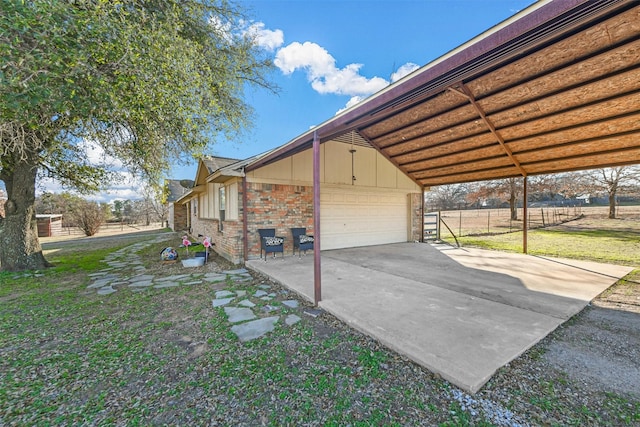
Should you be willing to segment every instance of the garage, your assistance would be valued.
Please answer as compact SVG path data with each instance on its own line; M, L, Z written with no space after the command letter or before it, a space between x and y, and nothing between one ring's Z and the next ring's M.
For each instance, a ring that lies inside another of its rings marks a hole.
M321 222L323 227L321 245L322 249L333 249L405 242L409 241L408 212L409 199L406 192L394 192L382 189L371 189L335 187L323 188L321 192Z

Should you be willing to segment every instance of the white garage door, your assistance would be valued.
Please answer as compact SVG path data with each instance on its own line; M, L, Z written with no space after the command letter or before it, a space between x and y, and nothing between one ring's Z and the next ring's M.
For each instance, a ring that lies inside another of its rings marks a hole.
M321 227L322 235L321 246L322 250L403 242L408 241L408 198L406 194L381 191L364 190L337 188L321 188Z

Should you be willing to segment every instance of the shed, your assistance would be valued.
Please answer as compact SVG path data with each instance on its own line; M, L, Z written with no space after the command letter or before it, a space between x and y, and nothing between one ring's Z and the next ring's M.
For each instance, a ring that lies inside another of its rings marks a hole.
M62 222L63 214L38 214L36 216L38 228L38 237L49 237L61 235L63 231L62 228Z

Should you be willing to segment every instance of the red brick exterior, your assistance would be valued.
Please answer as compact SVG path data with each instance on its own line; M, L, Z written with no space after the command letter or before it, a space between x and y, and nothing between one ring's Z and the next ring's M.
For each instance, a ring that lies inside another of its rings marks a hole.
M171 203L169 210L169 227L174 231L180 232L188 230L187 221L188 214L189 214L187 205Z
M260 243L258 229L267 228L275 228L277 236L285 237L284 249L286 257L293 253L293 246L290 228L297 227L306 227L308 234L313 234L313 187L281 184L255 183L247 182L247 198L248 204L247 213L248 259L257 259L260 254ZM193 240L201 242L202 238L197 238L198 234L211 237L213 248L217 253L235 264L241 264L244 260L243 252L242 199L241 189L238 193L239 220L223 221L223 229L219 230L219 220L215 219L199 218L191 212L191 235ZM421 193L411 194L411 217L410 222L412 240L420 241L422 236L422 228Z
M260 254L260 243L258 229L269 228L275 228L277 236L285 237L284 249L286 255L292 254L293 246L290 228L299 227L306 227L309 234L313 233L313 186L308 186L256 183L248 183L247 187L248 209L247 208L249 258L257 258Z
M219 230L219 219L198 218L192 215L192 222L191 235L193 240L201 242L204 237L196 237L199 235L211 237L212 248L215 252L235 264L241 264L243 260L242 252L243 248L242 241L242 221L223 221L223 229Z

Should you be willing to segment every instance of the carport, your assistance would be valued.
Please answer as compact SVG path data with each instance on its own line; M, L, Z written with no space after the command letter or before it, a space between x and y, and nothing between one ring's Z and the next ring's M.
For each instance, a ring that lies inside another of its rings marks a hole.
M314 230L317 250L321 244L319 162L319 144L352 133L375 148L426 191L431 186L484 180L522 177L526 186L527 176L640 163L640 4L634 1L614 0L544 0L538 2L369 98L294 139L248 166L247 170L255 169L311 147L314 153ZM320 249L314 253L314 302L322 300ZM526 228L522 248L526 253Z
M581 261L548 259L519 254L418 243L395 244L323 251L323 299L318 305L341 320L469 392L477 392L499 368L517 357L582 309L596 296L629 272L632 268ZM280 283L310 301L314 300L313 256L288 256L284 258L248 261L246 265Z

